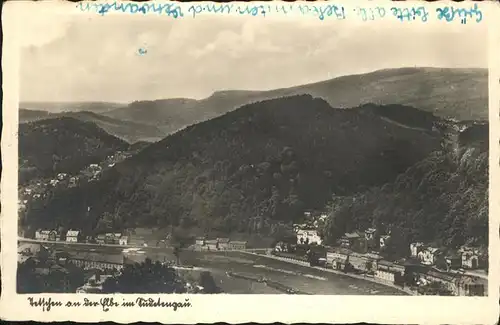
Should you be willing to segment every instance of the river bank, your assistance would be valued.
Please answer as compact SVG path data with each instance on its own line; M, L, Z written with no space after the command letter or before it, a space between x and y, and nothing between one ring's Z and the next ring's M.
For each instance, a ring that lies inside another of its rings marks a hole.
M406 288L401 287L391 283L383 281L363 275L354 274L350 273L346 273L337 270L325 268L314 266L310 266L309 263L301 261L271 255L254 253L255 252L241 251L240 252L247 254L265 257L267 258L281 261L314 269L338 275L357 279L367 281L395 289L408 295L419 295L416 292Z

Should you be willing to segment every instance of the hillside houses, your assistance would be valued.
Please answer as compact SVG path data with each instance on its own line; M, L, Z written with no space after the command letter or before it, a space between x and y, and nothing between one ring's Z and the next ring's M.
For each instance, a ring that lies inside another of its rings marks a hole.
M194 246L194 250L216 251L239 250L243 250L247 249L248 244L246 241L232 240L230 238L226 238L206 239L203 237L197 237Z
M60 234L55 230L39 229L35 231L35 239L43 241L59 241L60 239Z
M423 246L423 248L418 252L417 257L420 262L425 265L435 265L438 260L443 254L442 250L436 247L431 247L433 246L427 247Z
M68 230L67 234L66 235L66 242L77 243L82 241L82 235L81 231L77 230Z
M345 235L340 238L339 243L341 247L345 248L350 249L357 252L367 252L368 246L367 248L367 243L366 238L364 233L362 234L358 232L352 232L350 233L345 233Z
M297 244L313 244L320 245L322 244L322 240L317 231L318 230L312 229L297 229Z
M480 258L479 252L477 249L469 247L462 247L459 251L459 252L461 256L461 263L463 268L470 269L477 269L479 265L479 256Z

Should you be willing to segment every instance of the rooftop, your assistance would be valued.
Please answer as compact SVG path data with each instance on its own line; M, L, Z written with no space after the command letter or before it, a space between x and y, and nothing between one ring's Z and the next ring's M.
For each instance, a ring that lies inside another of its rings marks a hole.
M352 233L345 233L345 237L350 238L348 239L358 238L361 236L358 233L354 232Z

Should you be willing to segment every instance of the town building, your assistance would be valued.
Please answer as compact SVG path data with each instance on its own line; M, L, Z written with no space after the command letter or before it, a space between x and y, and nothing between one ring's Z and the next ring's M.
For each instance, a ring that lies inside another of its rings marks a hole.
M245 250L247 247L247 242L245 241L232 241L232 239L229 243L229 249L234 250Z
M421 242L417 242L415 243L411 243L410 246L410 253L411 257L417 257L419 253L423 248L424 250L424 244Z
M102 245L106 243L106 235L104 234L99 234L96 238L96 242L97 244Z
M125 246L128 245L128 236L121 236L119 240L119 245Z
M48 236L50 232L50 230L45 230L39 229L35 231L35 239L39 240L46 241L48 240Z
M50 230L49 234L48 235L48 241L59 241L60 239L60 233L59 235L58 231L54 230Z
M70 255L70 261L75 265L87 269L113 270L122 270L124 263L124 256L121 254L116 254L88 253L84 252L82 253L74 253Z
M229 249L229 245L230 239L228 238L219 238L217 239L218 243L218 249L221 250L227 250Z
M364 233L362 237L358 232L354 232L350 233L345 233L345 235L340 238L340 246L344 248L350 249L357 252L363 253L367 252L367 243L364 235Z
M59 235L57 231L55 230L42 230L40 229L35 232L35 239L39 240L48 241L58 241L59 239Z
M390 235L381 235L379 239L379 248L382 249L386 248L390 239Z
M77 186L79 181L79 177L75 176L74 176L69 179L69 181L68 186L71 187L75 187Z
M111 277L113 276L111 275L102 275L98 273L97 273L88 279L88 281L84 285L78 288L77 287L76 293L101 293L103 290L103 285L106 280Z
M462 247L459 251L461 254L461 264L462 268L469 269L477 269L479 265L479 253L477 249L469 247Z
M428 282L437 282L442 284L451 292L456 294L458 290L457 285L457 280L456 275L435 270L430 270L426 272L421 274L421 278L425 279Z
M453 269L457 269L461 267L462 265L462 255L455 252L449 252L444 258L447 266L447 270Z
M435 265L438 259L441 257L442 253L440 249L433 247L426 247L417 254L418 258L422 264L427 265Z
M349 255L348 260L349 263L355 270L360 271L366 271L367 269L367 260L364 255L355 253L354 252Z
M106 233L105 236L105 243L109 245L117 244L119 243L119 239L121 236L121 234L120 233L120 237L116 238L114 233Z
M367 270L365 271L375 271L378 267L378 265L379 261L383 260L383 257L378 254L374 253L367 253L366 255L365 253L365 258L367 261Z
M204 246L205 244L205 237L197 237L195 240L195 244L199 246Z
M155 229L143 228L135 228L127 232L129 244L130 246L141 247L153 247L157 246L158 242L158 236L154 234Z
M401 265L387 261L382 260L378 262L377 270L375 272L375 278L386 282L392 283L396 283L398 284L403 282L405 267Z
M487 292L487 280L478 277L466 276L462 276L457 282L457 294L463 296L485 296Z
M80 240L81 232L77 230L68 230L67 234L66 235L66 242L71 242L75 243L80 242Z
M218 250L218 240L216 239L212 239L210 240L206 240L205 242L208 250L213 251Z
M20 256L31 257L39 259L47 259L50 255L50 254L49 250L42 245L37 243L23 243L18 245L18 256Z
M376 241L376 229L374 228L367 228L364 233L368 248L373 249L378 248L378 244Z
M346 249L342 248L335 248L329 247L326 253L326 261L327 265L329 265L334 269L339 270L343 270L346 264L347 259L350 253L350 251Z
M317 231L318 230L310 229L298 229L296 233L297 233L297 244L315 244L320 245L322 244L322 240Z
M65 173L60 173L57 175L57 179L60 181L64 180L67 176L67 174Z

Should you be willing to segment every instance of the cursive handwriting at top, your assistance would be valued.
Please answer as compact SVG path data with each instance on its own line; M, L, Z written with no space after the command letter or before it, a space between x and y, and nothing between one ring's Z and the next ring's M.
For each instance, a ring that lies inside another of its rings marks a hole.
M467 23L467 18L472 18L474 15L477 23L481 22L483 18L483 15L481 11L478 6L476 2L473 7L469 9L457 8L450 6L445 7L436 9L437 15L438 20L445 20L446 22L450 22L454 20L454 19L458 17L463 25Z
M395 18L401 22L414 22L425 23L432 19L449 22L461 20L462 25L475 18L475 22L480 23L483 19L483 14L476 3L468 9L451 6L444 6L431 11L426 7L421 5L413 6L407 6L403 5L390 7L378 6L358 6L338 5L330 3L288 3L284 4L258 3L209 3L197 2L191 3L169 2L122 3L117 1L107 3L81 2L75 6L84 12L94 12L102 16L112 12L132 14L156 14L174 18L195 18L201 15L213 14L258 17L267 17L271 15L288 16L296 15L314 17L320 20L335 20L358 19L364 22Z

